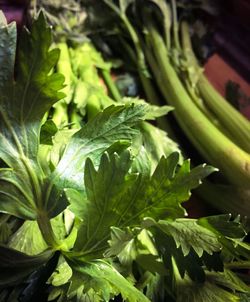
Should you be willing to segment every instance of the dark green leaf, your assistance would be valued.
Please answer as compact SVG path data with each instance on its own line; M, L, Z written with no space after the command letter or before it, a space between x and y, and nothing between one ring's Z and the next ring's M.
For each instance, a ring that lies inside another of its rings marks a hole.
M138 255L136 258L136 262L147 271L154 273L154 274L157 273L160 275L166 275L167 271L162 261L159 260L159 256L154 255L150 254L138 254Z
M179 273L182 279L185 275L187 273L190 278L194 281L200 283L205 281L205 273L202 267L202 261L195 252L191 250L188 255L184 256L181 247L176 248L176 244L173 238L169 236L166 236L163 232L156 230L158 231L154 231L154 235L156 243L156 246L160 256L162 258L166 268L169 268L172 279L173 277L174 268L173 261L174 261Z
M0 157L10 169L4 169L0 170L1 196L0 210L25 219L35 219L37 213L36 208L41 205L41 186L44 177L43 172L37 160L41 121L46 111L58 100L64 96L59 91L63 86L63 76L50 72L57 62L59 54L58 50L50 50L51 41L51 30L46 23L43 14L40 13L37 20L33 23L30 33L27 29L23 32L18 49L17 56L17 62L15 72L16 78L14 79L15 38L13 25L8 25L2 20L1 25L1 29L3 33L0 37L2 48L0 48L2 64L0 75L2 79L0 86Z
M244 238L246 235L246 233L242 227L241 223L236 221L231 220L231 215L229 214L225 214L227 215L222 215L212 216L201 218L198 221L199 224L208 228L215 232L219 232L217 233L231 238Z
M0 246L0 287L10 285L21 280L26 277L35 270L48 261L53 254L53 252L49 250L41 254L34 256L29 256L25 254L12 249L5 246Z
M0 244L4 244L8 241L11 234L11 230L9 224L7 222L1 223L0 221Z
M119 156L115 154L110 155L110 158L106 153L102 156L99 169L96 171L91 161L87 159L85 170L85 177L86 195L87 199L84 200L84 195L77 194L78 198L74 200L72 197L72 209L77 208L73 203L82 204L81 217L79 216L79 212L74 213L84 221L83 222L78 234L77 245L78 249L88 250L91 246L106 246L108 237L110 232L110 227L118 224L123 211L126 209L126 203L122 202L122 194L126 190L128 185L125 178L131 164L130 153L126 151Z
M48 120L42 125L41 129L40 138L40 143L42 144L49 145L53 145L53 141L52 139L54 135L55 135L58 130L58 129L53 120Z

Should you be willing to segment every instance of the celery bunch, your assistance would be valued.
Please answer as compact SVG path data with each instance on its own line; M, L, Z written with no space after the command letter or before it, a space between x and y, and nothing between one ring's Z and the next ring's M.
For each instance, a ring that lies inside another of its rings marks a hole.
M158 103L163 98L166 102L175 108L174 115L181 129L205 160L219 169L224 178L223 183L230 186L230 196L233 200L230 206L225 197L225 187L218 186L214 187L209 184L204 185L205 197L209 196L210 202L214 202L220 210L238 212L249 213L248 205L238 209L237 200L242 195L245 203L249 203L250 171L250 122L225 101L212 86L204 75L202 68L199 64L192 49L188 25L184 18L178 18L176 0L166 1L153 0L143 1L138 0L132 1L122 1L102 0L102 6L113 16L113 24L116 31L108 32L117 43L121 42L134 63L140 77L148 102ZM174 132L173 125L168 125ZM208 193L213 189L212 196ZM110 36L106 41L110 42ZM101 12L101 8L96 11Z

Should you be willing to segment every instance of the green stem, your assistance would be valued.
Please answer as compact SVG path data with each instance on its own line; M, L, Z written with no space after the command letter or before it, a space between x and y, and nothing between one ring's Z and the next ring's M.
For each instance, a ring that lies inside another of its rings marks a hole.
M146 96L149 101L154 104L159 104L158 101L158 97L153 88L151 81L149 77L148 70L146 64L144 53L143 54L141 43L140 45L140 40L137 34L129 20L124 12L121 12L114 4L107 0L104 0L107 5L117 14L125 26L127 30L134 45L135 50L137 59L137 68L141 82L144 88Z
M172 15L173 21L173 33L174 41L174 45L177 50L179 50L181 49L180 45L179 36L179 27L177 15L177 11L176 2L175 0L171 0Z
M233 143L211 123L207 117L197 108L190 98L178 77L174 69L168 59L168 54L166 48L162 39L150 22L148 24L153 48L158 62L158 73L161 75L157 77L160 88L163 94L172 106L175 107L174 113L183 130L205 158L212 164L218 167L231 182L237 185L245 187L249 187L250 179L250 156Z
M151 103L157 105L159 105L158 96L155 91L152 84L151 80L149 77L148 70L146 64L145 58L140 41L140 40L136 32L126 16L127 15L122 15L122 19L129 33L134 45L137 56L137 63L139 76L145 92L147 100Z
M227 135L232 138L234 142L240 146L244 151L250 152L250 122L239 112L219 94L216 90L210 83L207 79L203 73L197 83L197 87L200 94L208 108L210 110L214 113L219 121L220 125L222 125L221 130ZM201 69L193 51L189 31L188 22L183 21L181 25L182 40L182 44L185 56L189 60L192 65L191 67ZM213 120L208 116L211 121Z
M218 93L210 83L204 75L202 75L197 85L198 88L203 98L206 102L208 106L215 112L223 125L227 128L236 144L237 144L243 149L250 154L250 122L239 112Z
M46 212L43 212L43 210L41 210L37 218L38 225L44 239L48 245L50 247L55 250L58 250L61 244L57 239L53 231L50 219L48 217Z
M112 98L117 102L121 102L122 98L119 91L113 81L109 71L107 70L102 69L101 72L105 83Z
M240 262L238 261L236 262L226 263L224 264L225 268L230 269L250 269L250 261L244 261Z

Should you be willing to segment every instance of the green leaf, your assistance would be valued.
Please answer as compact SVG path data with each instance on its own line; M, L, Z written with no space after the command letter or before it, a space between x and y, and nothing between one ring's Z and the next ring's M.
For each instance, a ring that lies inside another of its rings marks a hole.
M0 112L2 121L0 125L1 131L1 143L8 142L8 144L0 144L0 154L3 160L10 166L14 156L17 152L20 157L22 155L35 161L39 142L40 123L42 118L47 110L58 100L63 97L62 93L58 92L63 86L63 76L58 74L48 74L55 65L59 56L58 50L49 50L52 41L51 34L51 30L47 25L42 13L40 13L37 20L33 23L31 32L24 31L20 40L16 69L16 79L15 80L1 82L1 87ZM5 55L4 59L8 62L10 56L15 56L15 52L11 49ZM14 61L9 68L9 79L14 73Z
M73 211L76 207L74 203L83 205L80 212L83 216L79 216L79 212L75 211L76 215L83 220L82 224L79 230L76 245L78 249L87 250L94 246L99 248L107 245L107 241L110 231L111 226L119 224L121 214L126 208L126 203L121 202L122 194L127 189L128 183L125 178L131 164L130 154L127 150L119 156L116 153L109 156L105 153L102 157L98 171L96 171L92 163L89 159L86 161L85 172L85 178L86 196L75 192L75 201L73 197L71 210Z
M159 229L153 229L152 231L154 235L156 245L159 255L163 260L165 267L169 268L170 272L171 280L173 277L173 265L172 261L174 260L182 278L184 278L185 274L187 273L193 281L204 282L205 278L205 273L202 267L202 261L192 249L189 254L184 257L181 247L177 248L173 237L167 235Z
M204 226L221 235L226 236L232 238L243 238L247 235L243 228L241 223L240 222L231 220L231 215L229 214L224 214L226 215L221 215L205 217L199 219L198 222L200 225Z
M104 254L104 256L108 258L108 257L117 256L122 264L126 266L131 265L132 263L136 258L137 252L134 234L128 229L124 231L118 228L112 226L111 231L111 238L108 243L109 243L110 247Z
M49 247L44 240L38 225L36 221L25 221L19 229L11 236L8 246L14 249L24 253L28 255L33 256L43 252ZM52 229L57 239L62 240L66 238L66 232L62 214L50 220L51 221Z
M184 256L188 255L192 247L199 257L201 257L204 251L211 255L215 252L221 251L221 245L218 240L216 235L208 229L199 225L195 219L177 219L174 221L159 221L158 224L159 228L165 233L173 237L177 248L181 247Z
M179 148L178 144L168 137L166 132L146 122L142 122L140 126L141 136L141 142L146 150L152 166L153 171L154 170L158 164L162 156L167 157L172 153L177 151L180 155L179 160L180 165L183 161L183 159L181 155L181 151Z
M139 225L142 218L149 216L153 217L157 219L168 217L173 218L184 215L185 211L181 206L181 203L189 198L190 194L190 189L198 185L200 178L204 177L212 171L212 168L201 166L191 171L185 166L180 168L176 174L175 173L179 157L178 153L174 153L166 159L162 158L153 175L151 178L142 174L129 173L131 165L130 153L127 150L120 155L114 154L104 154L101 159L99 169L96 171L91 160L86 160L85 173L85 188L86 192L67 189L66 194L71 204L70 208L82 221L78 234L75 249L88 254L95 251L103 251L107 246L107 241L110 235L110 227Z
M217 286L212 283L206 282L206 283L202 285L194 284L196 283L191 283L183 285L178 286L177 294L177 298L176 301L179 302L198 302L202 301L211 302L224 302L226 301L235 302L239 301L239 297L235 294L223 289L223 288Z
M42 125L41 129L40 138L40 143L42 144L49 145L53 145L53 139L52 141L53 136L57 133L58 129L53 120L48 120Z
M154 120L159 117L161 117L167 114L171 111L175 109L171 106L166 105L162 106L153 105L148 103L144 100L136 97L124 97L121 103L130 104L135 103L133 104L140 105L138 104L143 105L143 104L148 106L148 111L146 115L146 119L149 120Z
M72 136L76 133L77 129L61 129L63 130L59 130L52 139L53 144L51 149L49 153L49 158L50 162L53 167L53 169L57 166L62 157L67 144L68 144Z
M208 280L210 277L211 276L213 280L217 284L221 286L229 289L233 291L234 292L246 292L246 293L250 292L250 287L245 284L236 274L229 270L225 269L223 273L209 273L208 276Z
M159 256L155 256L157 255L139 253L137 257L136 258L136 262L146 271L148 271L154 274L165 275L167 274L167 271L163 262L161 260L160 262Z
M21 227L11 236L10 241L8 245L9 247L26 254L32 256L34 256L40 253L45 251L48 247L46 243L43 238L37 223L36 221L25 221Z
M213 216L201 218L198 221L199 224L205 227L215 233L223 247L223 251L226 255L241 260L243 256L245 259L250 260L250 245L242 241L246 235L246 233L241 223L236 219L231 221L231 215L227 215L223 215Z
M29 256L25 254L12 249L5 246L0 246L0 286L9 286L14 283L20 281L49 260L53 254L53 252L49 250L41 254L34 256Z
M240 300L238 301L243 302L249 302L250 300L250 293L246 294L239 294Z
M73 270L73 274L77 271L77 280L79 285L75 288L75 295L81 283L82 294L88 294L88 292L92 290L92 295L99 297L100 300L101 301L108 301L116 295L121 294L123 299L132 302L148 302L149 300L126 279L112 266L108 263L104 261L99 260L91 262L82 262L78 260L72 259L73 260L68 259L68 261ZM72 287L70 290L72 296L72 291ZM99 301L99 300L90 300L93 301Z
M214 280L214 276L218 277L218 274L211 273L207 273L206 277L206 281L204 283L192 282L188 276L185 276L183 279L180 275L177 266L173 260L174 274L174 290L176 294L176 301L181 302L187 301L192 302L206 301L210 302L214 301L218 302L231 301L239 301L238 296L231 292L227 291L225 283L225 287L220 287L221 283L217 284L216 277ZM221 273L221 278L223 278L223 273Z
M1 195L0 211L9 213L22 218L32 220L36 218L36 208L41 206L41 201L42 197L41 186L44 176L43 172L37 160L41 122L45 113L51 106L55 102L64 96L59 91L63 86L63 76L50 72L57 62L59 54L58 50L50 50L51 41L51 30L47 25L42 13L40 13L37 20L34 21L30 32L26 29L23 33L18 47L17 58L17 62L14 69L14 63L16 42L14 32L13 25L7 25L2 19L1 28L3 34L0 36L2 48L0 48L1 53L2 67L0 73L1 82L0 87L0 157L10 169L1 169L0 173Z
M153 162L150 160L149 152L139 143L140 146L136 153L135 158L134 158L132 163L131 172L135 173L139 173L143 176L142 177L148 178L151 174L153 167ZM135 144L133 144L132 149L133 154L134 152L133 148ZM137 145L136 148L137 150Z
M11 234L11 230L9 224L6 222L2 223L0 223L0 244L4 244L8 241Z
M71 268L62 256L59 259L57 266L55 270L50 277L48 281L48 283L52 284L53 286L58 287L65 284L69 282L69 281L72 276L72 270Z
M195 188L202 182L200 181L214 171L213 167L202 165L195 168L190 171L190 165L189 161L185 161L175 174L175 172L179 159L179 153L173 153L167 158L162 157L153 175L147 182L143 179L143 183L138 182L135 187L131 189L130 194L133 196L138 190L142 194L137 193L138 195L133 210L134 213L142 212L141 218L146 217L151 217L159 219L167 217L174 218L181 217L185 214L185 210L181 205L181 203L188 200L191 194L190 190Z
M99 163L100 158L103 152L107 149L115 142L119 140L130 141L138 134L138 130L133 127L144 118L148 108L140 104L140 106L129 105L127 106L110 106L90 121L79 131L74 135L67 146L63 156L57 167L53 176L57 182L59 186L63 188L68 187L79 189L81 190L83 186L83 181L85 161L89 157L93 162L95 166Z
M13 72L15 60L16 44L16 25L13 21L11 24L7 24L7 21L2 11L0 11L0 54L1 52L0 59L1 70L0 73L0 85L1 89L2 87L7 81L11 81L13 76Z

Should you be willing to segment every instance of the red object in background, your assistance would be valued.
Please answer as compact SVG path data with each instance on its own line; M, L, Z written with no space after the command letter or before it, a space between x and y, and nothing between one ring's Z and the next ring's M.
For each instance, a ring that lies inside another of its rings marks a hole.
M214 54L208 61L205 66L205 73L210 81L216 89L220 92L222 96L225 96L225 88L226 84L229 80L235 82L240 85L240 88L244 94L250 97L250 83L246 80L231 66L223 59L223 57L218 54ZM247 107L246 103L245 106L242 106L242 114L246 116L250 120L250 103Z
M209 80L220 93L225 97L225 85L229 80L238 83L241 90L246 96L250 98L250 50L249 46L250 40L250 0L228 0L226 1L221 1L221 13L217 19L213 43L216 48L216 52L208 61L205 66L205 72ZM250 103L244 103L241 112L250 120Z

